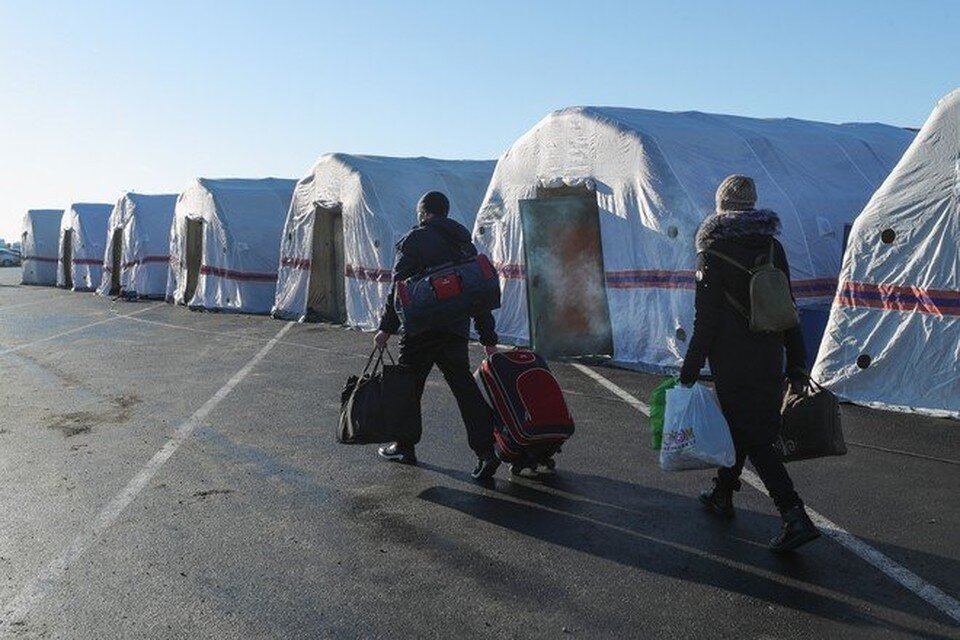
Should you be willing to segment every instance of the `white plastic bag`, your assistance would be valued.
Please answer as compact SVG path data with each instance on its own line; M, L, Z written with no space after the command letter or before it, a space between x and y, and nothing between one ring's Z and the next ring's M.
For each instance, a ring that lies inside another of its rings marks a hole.
M733 466L735 462L735 449L729 429L713 390L698 383L689 388L678 386L667 391L663 436L660 460L663 471L675 471Z

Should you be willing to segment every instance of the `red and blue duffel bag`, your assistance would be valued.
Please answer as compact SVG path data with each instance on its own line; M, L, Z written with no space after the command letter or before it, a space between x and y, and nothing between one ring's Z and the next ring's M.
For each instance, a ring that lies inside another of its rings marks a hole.
M499 276L486 255L478 254L458 262L445 264L396 283L394 306L407 334L414 334L448 325L459 318L474 316L500 307L500 289Z
M483 360L475 375L482 392L498 418L495 433L495 451L500 459L511 464L512 473L519 474L525 469L536 471L541 466L554 469L553 455L559 452L562 444L574 433L574 423L566 404L561 388L542 357L530 350L517 349L512 351L496 353Z

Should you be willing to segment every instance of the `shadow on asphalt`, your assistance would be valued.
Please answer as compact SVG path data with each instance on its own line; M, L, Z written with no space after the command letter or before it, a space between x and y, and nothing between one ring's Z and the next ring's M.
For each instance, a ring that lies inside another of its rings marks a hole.
M521 479L495 485L503 497L441 486L426 489L418 495L423 500L548 543L554 544L642 570L733 592L833 621L875 627L932 639L949 637L889 622L844 601L778 581L736 566L743 564L888 608L916 615L916 608L889 590L862 588L874 584L856 575L833 575L832 583L824 584L824 568L800 553L784 557L775 557L751 539L758 531L773 534L780 523L776 517L740 509L735 522L721 522L706 516L695 498L622 481L564 470L562 474L541 476L539 480ZM469 474L420 462L420 467L470 484ZM680 518L688 518L689 526L676 526ZM731 529L743 536L731 539ZM829 552L846 553L836 547Z

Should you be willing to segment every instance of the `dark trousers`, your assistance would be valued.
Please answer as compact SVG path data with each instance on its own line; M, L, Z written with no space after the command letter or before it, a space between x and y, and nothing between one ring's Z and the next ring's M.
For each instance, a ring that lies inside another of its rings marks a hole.
M736 453L736 464L732 467L718 469L717 484L718 488L729 490L740 490L740 476L746 459L748 458L773 499L776 506L781 513L788 511L802 503L787 472L784 464L771 443L746 449L738 447Z
M419 442L422 431L422 418L420 403L427 378L435 364L439 368L456 399L467 432L469 447L480 456L492 454L494 424L492 411L483 398L470 370L467 338L451 333L435 331L401 337L399 362L413 369L417 383L416 439L399 444L414 445Z

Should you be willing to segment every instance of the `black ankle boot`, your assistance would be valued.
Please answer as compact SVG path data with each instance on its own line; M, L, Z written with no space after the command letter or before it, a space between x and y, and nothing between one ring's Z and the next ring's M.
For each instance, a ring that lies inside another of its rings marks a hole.
M718 482L715 478L713 481L714 486L712 490L702 492L699 497L699 500L706 509L712 513L726 519L733 518L735 514L734 508L732 502L733 490L720 487Z
M799 505L782 514L783 523L780 533L770 541L769 548L771 552L779 554L787 553L819 537L820 533L809 517L802 505Z

